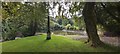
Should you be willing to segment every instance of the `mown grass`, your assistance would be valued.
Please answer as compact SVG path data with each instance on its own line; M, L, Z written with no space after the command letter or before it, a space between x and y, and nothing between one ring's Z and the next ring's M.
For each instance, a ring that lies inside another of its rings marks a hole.
M45 35L40 35L29 37L24 38L11 41L8 41L1 43L0 44L2 44L2 51L5 52L115 52L116 50L116 48L108 46L108 45L102 47L98 47L96 48L89 46L91 45L85 44L81 41L72 40L72 39L61 36L58 36L52 35L52 39L50 40L46 40L46 35L44 34Z

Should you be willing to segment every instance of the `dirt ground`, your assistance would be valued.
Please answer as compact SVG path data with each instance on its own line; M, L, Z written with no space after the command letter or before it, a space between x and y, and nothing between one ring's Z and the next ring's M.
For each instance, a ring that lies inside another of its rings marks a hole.
M116 46L120 46L120 37L108 37L102 36L104 37L100 37L101 41L102 41L109 44ZM83 41L87 40L88 37L87 36L83 36L82 34L82 36L78 35L68 35L65 37L69 37L75 40L85 40Z
M120 37L101 37L101 40L106 43L111 44L116 46L120 46Z
M99 34L101 37L100 36L101 41L102 41L109 44L117 46L120 46L120 37L107 37L103 35L100 35L103 33L99 32ZM81 32L80 31L81 35L59 35L57 36L62 36L71 38L75 40L80 40L85 41L89 38L88 37L87 35L86 32Z

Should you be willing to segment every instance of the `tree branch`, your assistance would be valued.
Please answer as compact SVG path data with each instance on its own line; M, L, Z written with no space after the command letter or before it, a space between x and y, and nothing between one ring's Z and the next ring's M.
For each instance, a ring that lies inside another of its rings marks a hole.
M103 8L104 8L108 14L118 22L120 23L120 18L118 17L117 17L110 12L109 9L105 9L106 8L104 4L102 2L101 4Z

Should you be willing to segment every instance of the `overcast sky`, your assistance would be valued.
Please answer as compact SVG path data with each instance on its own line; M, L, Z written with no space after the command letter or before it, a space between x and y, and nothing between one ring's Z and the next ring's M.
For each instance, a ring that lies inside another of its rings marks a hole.
M60 12L60 15L62 15L62 11L64 16L68 18L72 18L72 13L69 12L70 9L73 5L72 5L73 2L69 2L66 5L65 2L63 0L59 2L59 4L57 4L53 7L53 3L52 2L48 4L50 5L49 13L51 17L55 18L56 16L58 16L59 14L58 14L58 11L59 11L59 6L62 6L61 10L63 10ZM79 16L78 17L81 17L83 15L80 13L80 11L77 11L73 15ZM77 5L79 5L80 3L79 1ZM60 5L59 4L60 4Z
M50 16L51 16L55 18L56 16L58 16L58 12L59 10L58 9L59 9L59 6L62 6L62 8L61 9L62 11L60 12L60 15L62 15L62 12L63 12L63 15L66 16L67 18L71 18L71 16L72 14L69 12L69 10L72 4L72 3L67 3L66 5L64 1L63 2L59 2L60 3L60 5L59 4L57 4L53 7L53 3L51 2L51 3L49 3L50 7L53 9L49 9L49 12L50 12L49 14L50 14ZM64 11L64 12L63 11Z

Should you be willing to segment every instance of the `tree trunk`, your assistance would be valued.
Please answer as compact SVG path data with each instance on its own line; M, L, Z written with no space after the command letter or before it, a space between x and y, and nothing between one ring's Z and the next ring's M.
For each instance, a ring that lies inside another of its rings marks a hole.
M36 32L37 26L37 24L36 19L35 21L31 21L29 26L28 31L28 33L29 31L28 36L34 36Z
M50 19L48 15L48 27L47 36L46 40L50 40L51 38L50 26Z
M86 27L87 35L88 33L88 41L91 41L92 42L92 46L97 46L102 43L99 38L98 34L97 34L96 21L95 17L94 8L95 3L93 2L86 2L86 3L83 10L83 14Z

